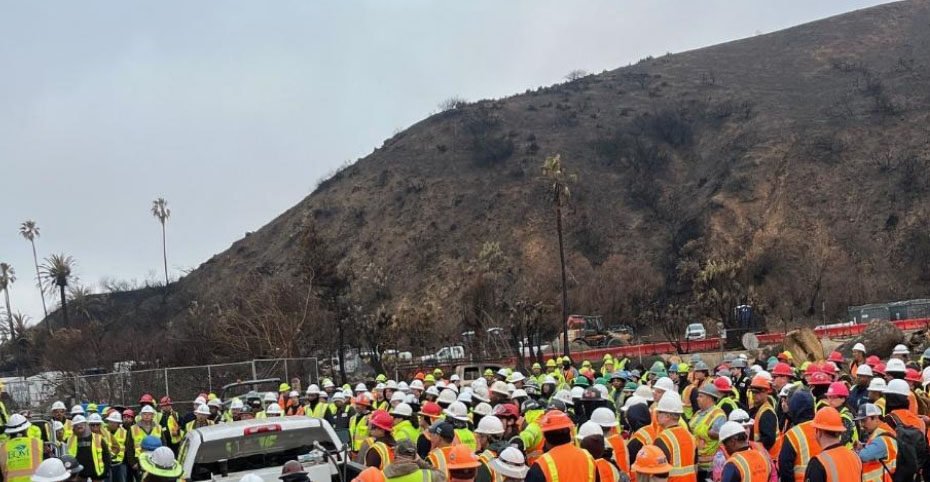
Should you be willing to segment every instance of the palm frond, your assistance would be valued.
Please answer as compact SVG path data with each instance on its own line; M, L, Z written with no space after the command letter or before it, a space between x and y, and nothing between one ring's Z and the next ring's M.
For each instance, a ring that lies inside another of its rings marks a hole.
M170 216L171 212L167 205L167 201L163 198L158 198L152 202L151 212L154 217L164 224Z
M32 241L36 238L40 236L40 230L35 221L31 220L27 220L22 223L19 229L19 233L27 240Z
M0 291L6 290L8 287L16 281L15 271L12 266L5 262L0 264Z
M73 281L77 280L73 275L73 270L77 263L73 257L63 254L54 254L47 258L44 263L40 266L40 273L47 289L53 291L57 287L66 287Z

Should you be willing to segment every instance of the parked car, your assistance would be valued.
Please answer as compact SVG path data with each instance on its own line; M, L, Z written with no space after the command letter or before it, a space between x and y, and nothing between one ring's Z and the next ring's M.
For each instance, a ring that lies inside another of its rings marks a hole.
M689 341L702 340L706 339L706 331L702 323L692 323L687 326L685 333L685 340Z

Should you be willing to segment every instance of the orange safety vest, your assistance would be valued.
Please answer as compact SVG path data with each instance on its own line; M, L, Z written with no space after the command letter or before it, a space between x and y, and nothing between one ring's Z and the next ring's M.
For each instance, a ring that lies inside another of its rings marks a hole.
M496 472L493 468L490 461L497 457L494 453L488 450L486 450L478 455L479 460L485 467L488 471L491 481L495 481L499 479Z
M379 470L383 470L388 465L394 461L394 449L383 442L377 441L370 437L366 442L368 450L374 450L378 453L380 461L378 468ZM367 457L367 450L365 456L362 460L363 462Z
M824 467L826 475L826 482L844 482L860 480L862 472L862 463L858 456L851 450L842 445L830 449L822 452L815 457Z
M538 459L536 463L542 471L547 482L595 482L596 463L590 453L571 444L564 444L552 448ZM580 463L579 460L585 460L585 463Z
M896 469L897 445L897 441L895 438L895 432L885 423L881 423L869 437L867 444L876 441L884 444L888 456L883 460L876 460L863 463L863 467L862 482L891 482L892 478L889 472L893 475ZM886 466L888 471L885 470Z
M613 433L607 437L606 442L612 447L614 460L619 468L629 475L630 472L630 467L629 456L626 442L619 433Z
M757 429L760 425L761 418L766 412L770 412L775 414L775 410L767 400L757 411L754 418L753 431L753 441L761 442L760 431ZM777 420L777 414L776 416L776 422Z
M804 482L806 470L810 460L821 453L821 448L815 436L815 430L812 425L812 421L807 421L793 427L785 434L786 441L793 449L796 454L793 473L795 482Z
M764 453L750 448L750 449L739 451L735 453L727 460L726 464L733 464L737 469L740 475L741 482L768 482L771 476L771 461Z
M620 482L620 477L619 470L609 461L605 459L596 459L595 463L599 478L599 482Z
M368 467L360 473L356 478L352 479L352 482L385 482L386 478L381 470L375 467Z
M908 400L909 404L908 406L908 410L915 415L918 415L918 405L916 396L913 391L908 391Z
M448 457L453 447L451 446L447 446L432 450L428 455L428 460L434 469L445 475L446 478L449 478L449 472L447 466Z
M656 439L658 435L653 426L651 424L642 427L637 431L633 434L632 439L640 442L644 446L652 444Z
M658 440L663 442L670 452L672 469L669 473L668 482L697 482L696 463L696 443L694 437L686 428L677 425L666 429L659 435Z

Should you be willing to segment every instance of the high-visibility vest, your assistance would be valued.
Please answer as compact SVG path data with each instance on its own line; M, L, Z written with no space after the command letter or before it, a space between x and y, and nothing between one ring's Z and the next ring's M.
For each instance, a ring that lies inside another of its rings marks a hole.
M120 464L124 460L127 435L127 431L121 425L114 431L110 431L109 428L105 428L104 430L111 455L111 461L112 465Z
M134 449L136 458L140 457L142 450L142 441L146 436L150 435L161 438L161 428L157 424L153 424L152 430L148 433L137 424L131 426L131 435L134 442Z
M474 452L477 448L477 442L474 435L472 431L466 428L458 428L454 429L455 437L455 442L467 446Z
M477 455L481 464L485 466L489 474L491 481L495 481L499 479L496 472L491 464L491 460L495 459L498 455L487 449L481 453Z
M352 479L352 482L385 482L386 478L381 470L375 467L368 467L360 473L356 478Z
M908 410L915 415L918 415L918 405L916 396L913 391L908 391L908 399L909 403Z
M862 472L862 463L858 456L851 450L841 445L822 452L815 457L823 466L826 474L826 482L844 482L860 480Z
M630 474L630 464L628 451L626 442L620 434L615 432L610 435L606 438L606 442L610 445L613 451L614 460L619 468L625 473Z
M388 482L432 482L432 471L428 469L421 469L401 476L382 479Z
M621 478L619 471L611 462L605 459L597 459L595 462L596 467L599 477L599 482L619 482Z
M63 423L63 438L61 442L66 442L70 437L73 433L73 424L71 419L65 419Z
M312 417L317 418L323 418L325 414L329 409L330 404L326 402L319 401L316 406L309 410L309 404L305 409L305 413Z
M11 438L0 447L0 468L5 482L29 482L31 477L42 461L43 449L41 440L33 437L23 436Z
M536 463L542 471L547 482L595 482L596 464L590 453L571 444L564 444L552 448L540 457ZM581 464L581 460L586 461Z
M804 482L806 470L810 460L821 452L821 448L815 436L815 430L812 425L812 421L807 421L793 427L786 432L785 437L785 443L788 443L793 449L796 455L794 465L793 474L796 482Z
M739 408L738 404L735 400L728 397L724 397L717 402L716 407L723 409L724 406L729 406L731 411Z
M691 403L691 395L694 389L699 389L704 384L704 380L700 381L696 381L689 385L685 388L682 394L682 399L684 411L684 418L689 419L693 416L694 410Z
M432 467L442 474L448 479L449 477L449 472L447 466L448 456L452 449L452 446L447 446L434 449L429 453L427 458Z
M363 415L356 414L351 417L349 423L349 429L351 436L352 450L357 453L361 448L362 443L368 438L368 415L367 413Z
M642 446L653 444L656 439L658 435L651 424L642 427L633 434L632 440L636 440L640 442Z
M94 465L95 474L99 475L103 475L105 470L103 456L103 436L96 433L91 433L91 446L92 458ZM67 453L73 457L77 458L78 448L78 437L74 436L69 439L67 449Z
M185 424L185 433L189 433L191 432L198 427L195 425L197 421L196 419L190 421ZM214 424L213 420L209 420L205 421L207 422L207 426L214 425Z
M725 462L728 464L733 464L739 472L741 482L768 482L771 476L771 460L762 452L749 448L749 449L736 452Z
M419 432L409 420L403 420L393 426L392 435L395 441L408 440L415 444L419 436Z
M527 424L526 428L520 432L519 437L523 441L526 452L526 465L530 466L543 454L545 445L545 439L542 433L541 428L538 422L534 422Z
M846 419L852 427L852 431L850 441L846 445L846 447L852 449L855 443L859 441L858 430L854 421L853 422L853 417L848 407L844 405L840 409L840 413L841 419Z
M754 417L753 432L753 441L761 442L761 435L759 429L762 417L765 413L770 412L775 416L775 411L771 404L767 400L759 408L756 413ZM777 414L776 416L776 427L777 425Z
M183 440L183 435L177 414L175 412L171 412L168 416L167 424L168 430L168 438L171 444L178 444ZM156 422L160 425L160 420L163 414L159 412L159 422Z
M696 462L695 455L696 442L694 436L685 428L678 425L666 429L659 435L658 440L663 442L670 452L672 469L669 473L669 482L697 482Z
M690 422L690 429L695 439L701 440L702 444L699 446L697 462L700 467L704 470L709 470L712 464L713 459L719 447L719 440L713 439L708 433L718 419L725 419L726 415L721 408L715 406L705 411L696 412Z
M40 441L42 438L42 429L38 425L32 424L27 428L27 436L39 439Z
M862 482L891 482L892 478L888 471L893 475L896 470L896 460L898 449L895 433L888 424L882 423L873 431L866 444L876 441L884 444L887 453L887 457L881 460L870 461L863 463L863 467Z
M394 449L383 442L377 441L373 438L366 439L367 450L371 450L375 450L378 454L380 459L378 468L382 470L394 461ZM361 460L364 461L367 457L367 451L365 455Z

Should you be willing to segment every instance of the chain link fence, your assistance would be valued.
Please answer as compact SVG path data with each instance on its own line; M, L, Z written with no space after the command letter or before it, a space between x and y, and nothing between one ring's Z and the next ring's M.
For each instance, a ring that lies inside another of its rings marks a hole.
M317 358L302 358L261 359L231 363L115 372L89 375L73 375L60 372L49 372L27 378L5 379L4 400L17 409L28 409L45 412L53 401L60 400L70 403L91 402L134 407L142 394L149 393L156 397L168 395L177 403L191 402L199 393L210 392L220 394L222 387L228 384L255 379L279 378L283 381L299 380L303 383L318 383L320 376Z

